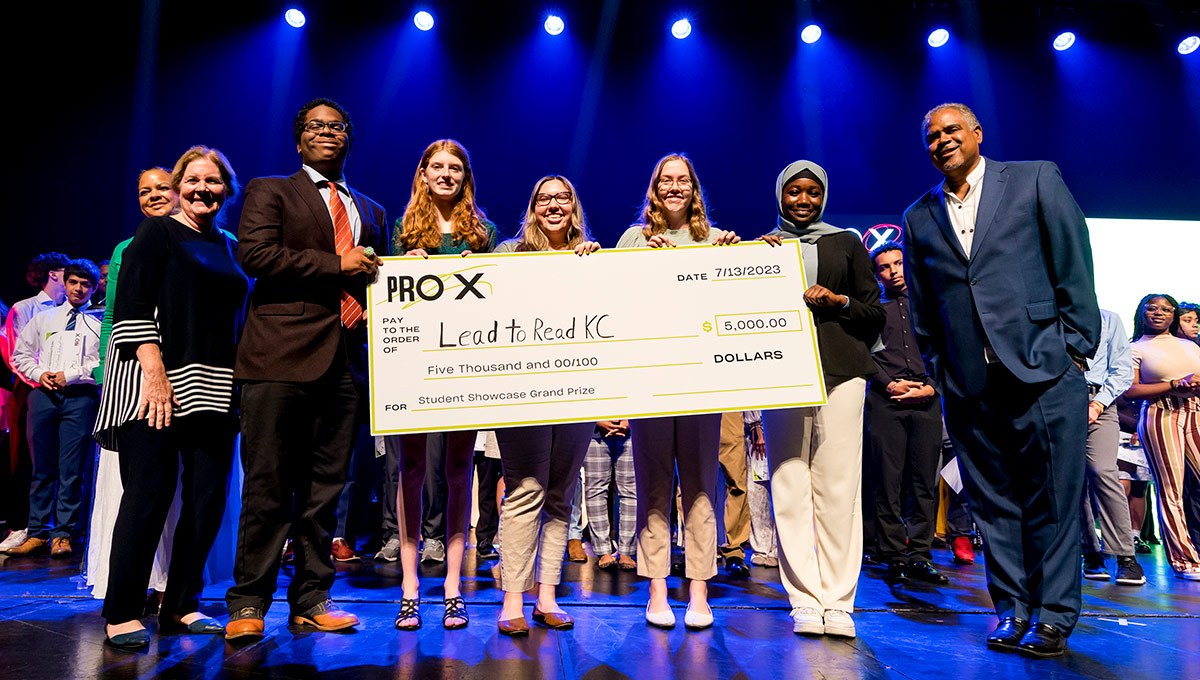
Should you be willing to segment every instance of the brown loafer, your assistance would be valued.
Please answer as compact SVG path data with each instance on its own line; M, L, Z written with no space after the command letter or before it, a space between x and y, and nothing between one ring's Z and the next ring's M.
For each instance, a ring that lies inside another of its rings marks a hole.
M25 556L38 554L47 551L49 543L46 539L34 537L29 537L22 543L14 548L8 550L6 554L17 556Z
M71 543L69 538L65 537L56 537L51 540L51 548L50 553L52 557L63 558L71 556L73 552Z
M587 554L583 547L582 541L578 539L569 539L567 549L567 556L569 561L577 563L582 563L587 562L588 558Z
M635 571L637 568L637 562L632 557L625 555L621 555L618 561L618 567L624 571Z
M565 613L555 612L542 612L535 606L533 613L533 617L534 621L555 630L568 630L573 628L574 622L573 618L569 615Z
M257 607L249 606L232 613L228 622L225 627L225 640L233 640L246 637L263 637L264 629L263 610Z
M529 632L529 626L527 621L523 615L516 618L498 621L498 631L503 635L514 637L526 636Z
M330 600L326 600L303 612L292 616L292 623L296 625L306 625L324 632L341 630L355 626L359 622L356 616L340 609Z

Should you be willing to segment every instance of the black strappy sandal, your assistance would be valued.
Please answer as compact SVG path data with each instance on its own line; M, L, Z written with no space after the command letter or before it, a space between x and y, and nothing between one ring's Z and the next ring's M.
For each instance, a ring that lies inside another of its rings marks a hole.
M462 596L456 597L445 599L445 612L443 618L443 625L446 630L454 630L465 628L469 622L469 616ZM453 618L461 619L460 623L450 624L449 620Z
M394 625L397 630L414 631L420 629L422 625L422 621L419 609L419 599L402 599L400 610L396 617ZM413 620L417 623L404 625L404 622Z

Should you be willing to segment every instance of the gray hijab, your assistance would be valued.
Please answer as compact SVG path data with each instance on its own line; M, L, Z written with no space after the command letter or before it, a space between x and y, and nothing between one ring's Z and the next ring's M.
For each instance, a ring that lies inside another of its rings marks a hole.
M799 160L787 165L777 177L775 190L778 219L778 229L806 243L815 243L820 237L840 232L844 230L824 222L822 217L827 204L828 188L827 173L822 167L808 160ZM790 220L784 213L782 207L782 200L784 188L805 170L811 173L823 187L825 196L815 221L805 225L799 225Z

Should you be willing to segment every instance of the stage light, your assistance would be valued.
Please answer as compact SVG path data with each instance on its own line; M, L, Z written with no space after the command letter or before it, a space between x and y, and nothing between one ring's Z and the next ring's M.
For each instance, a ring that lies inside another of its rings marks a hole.
M302 11L298 9L292 8L285 11L285 21L291 26L295 28L300 28L304 26L306 22L306 18Z
M565 27L564 20L558 16L554 15L550 15L545 19L544 28L547 33L551 35L558 35L562 33Z
M434 25L434 19L431 13L423 10L417 12L413 17L414 24L417 28L423 31L430 31Z
M1074 44L1076 37L1074 33L1068 31L1059 34L1053 41L1052 45L1055 50L1060 51L1064 51L1070 48Z
M671 28L671 34L677 39L681 40L686 38L691 34L692 28L689 20L685 18L675 21Z
M927 41L930 46L936 48L940 47L946 44L949 39L950 35L948 30L943 28L939 28L932 31L929 35Z
M1200 45L1200 36L1192 35L1183 39L1179 44L1177 49L1180 55L1187 55L1195 52Z
M822 34L822 30L817 24L808 24L801 32L801 38L804 43L808 44L812 44L818 41Z

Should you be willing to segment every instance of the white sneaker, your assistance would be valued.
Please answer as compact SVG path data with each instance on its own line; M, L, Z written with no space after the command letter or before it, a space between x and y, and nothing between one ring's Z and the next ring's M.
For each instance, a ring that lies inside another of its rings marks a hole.
M1177 577L1183 580L1194 581L1200 581L1200 570L1188 569L1190 570L1181 571L1176 574Z
M660 612L651 612L648 603L645 613L645 620L651 625L660 628L669 629L674 627L676 623L676 618L673 612L670 608Z
M387 541L375 555L374 558L377 561L396 562L398 558L400 547L400 542L398 538L392 538Z
M856 633L855 626L850 613L841 610L827 609L824 613L824 624L825 634L830 635L849 638L856 638Z
M825 626L821 610L811 607L798 607L793 609L791 614L794 623L793 628L793 632L797 634L810 635L823 635L825 632Z
M2 541L0 541L0 552L4 552L15 548L23 544L28 539L28 533L27 529L23 529L13 531Z
M446 555L444 545L440 539L425 539L424 546L421 555L421 562L444 562Z
M710 606L709 611L706 613L693 610L690 602L686 610L684 622L687 629L696 630L701 630L709 628L713 625L714 617Z

